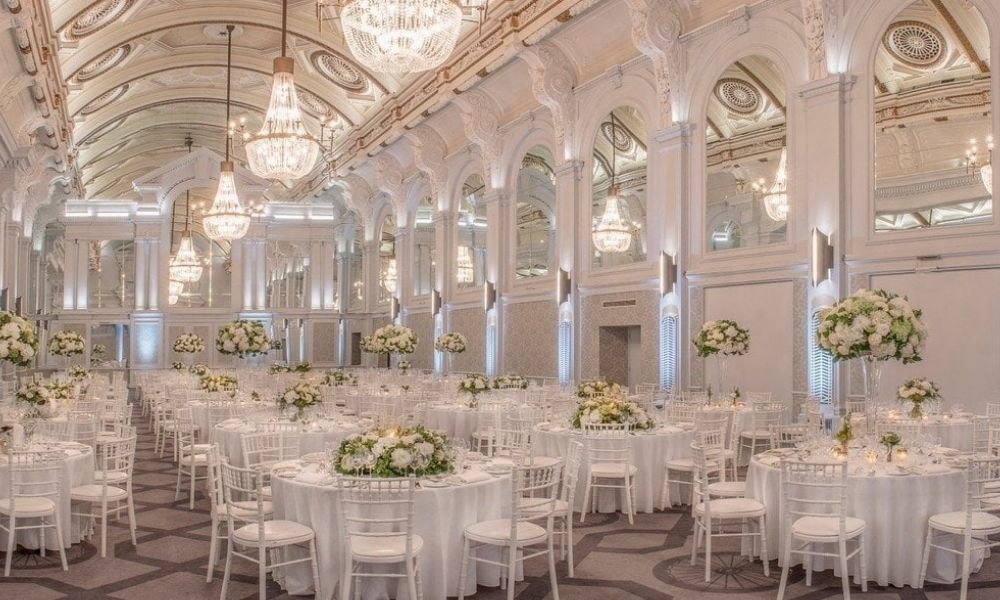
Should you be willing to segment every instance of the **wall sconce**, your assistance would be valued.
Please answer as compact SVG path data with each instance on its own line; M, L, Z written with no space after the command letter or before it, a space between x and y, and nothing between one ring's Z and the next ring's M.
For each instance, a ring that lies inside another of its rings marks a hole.
M390 298L390 305L389 309L390 315L390 320L394 321L398 318L400 311L399 299L394 296Z
M561 306L565 302L568 300L571 290L571 277L569 272L560 268L558 272L557 283L557 305Z
M486 280L483 286L483 301L484 311L488 313L489 311L493 309L496 303L497 297L495 286L493 282Z
M661 298L674 291L677 279L677 267L674 256L671 255L664 251L661 251L660 260L660 292Z
M811 253L811 276L813 287L817 286L824 281L830 279L832 270L834 266L834 248L830 241L829 236L814 228L812 231L810 247Z
M442 302L440 294L435 288L431 293L431 312L432 316L438 315L440 311Z

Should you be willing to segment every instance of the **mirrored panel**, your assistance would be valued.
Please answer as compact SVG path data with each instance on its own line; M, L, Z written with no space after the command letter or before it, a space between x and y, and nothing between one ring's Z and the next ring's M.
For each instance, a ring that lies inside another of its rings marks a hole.
M64 299L63 294L66 264L65 239L65 226L59 221L46 224L42 246L40 271L42 275L41 288L38 293L39 312L46 314L63 308Z
M390 214L384 218L380 231L379 254L379 303L389 302L390 298L396 294L397 284L396 241L395 237L396 225L394 216Z
M775 65L765 57L753 55L745 57L731 64L716 81L706 107L706 251L763 246L786 242L788 216L793 210L793 200L788 193L785 81Z
M992 222L992 152L993 148L989 60L990 50L987 26L978 10L965 0L917 0L900 12L883 34L874 64L875 116L875 155L874 226L876 232L925 229L933 227Z
M521 279L546 275L554 264L554 254L555 176L554 172L555 162L549 149L537 144L524 155L518 175L515 209L516 236L515 277Z
M267 243L267 282L266 286L267 306L271 308L307 308L310 261L310 245L308 241L301 242L270 240Z
M481 287L485 279L486 239L487 217L485 202L485 186L482 176L475 174L468 177L462 185L456 225L456 250L455 275L457 288L461 289Z
M216 190L200 188L194 189L174 202L171 225L170 258L176 257L182 241L186 236L190 237L196 255L203 267L199 279L190 282L168 281L168 305L187 308L223 308L231 306L231 287L233 263L231 255L232 246L231 242L216 242L206 236L201 224L202 216L211 207Z
M592 204L591 211L592 221L591 240L593 252L592 266L597 268L623 265L646 260L646 228L647 130L641 115L632 107L620 107L615 109L602 120L595 137L593 147Z
M428 196L419 202L414 213L412 233L414 237L413 244L414 249L412 263L413 292L414 296L430 294L434 284L434 278L436 255L435 225L434 220L435 208L432 198Z
M92 309L111 308L131 308L134 298L134 287L135 257L133 240L91 240L86 242L88 257L87 265L88 307Z
M349 263L350 277L350 300L348 306L349 311L354 312L364 311L364 230L363 225L358 224L354 227L351 246L351 255ZM356 222L360 222L360 218L356 218Z

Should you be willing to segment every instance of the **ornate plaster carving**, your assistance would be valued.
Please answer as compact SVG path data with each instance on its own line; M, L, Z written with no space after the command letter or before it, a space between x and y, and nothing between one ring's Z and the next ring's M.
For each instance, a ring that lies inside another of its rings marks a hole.
M545 41L528 48L522 56L529 66L532 79L532 88L535 98L552 112L555 136L558 144L564 148L573 148L572 132L576 119L576 105L574 91L577 81L575 68L572 62L561 49L551 42ZM556 160L561 160L561 156L557 156Z
M656 81L659 112L659 127L664 128L673 124L672 107L672 95L681 93L681 87L686 67L683 48L679 39L682 31L681 8L677 0L628 0L632 25L632 39L637 48L652 61Z
M824 79L828 74L828 67L827 52L837 31L840 8L842 0L802 0L803 22L806 38L806 42L809 60L809 74L811 80Z
M437 132L427 125L421 125L411 130L407 135L411 142L414 150L414 159L418 169L427 176L432 196L436 204L440 202L447 179L447 169L445 165L445 158L447 154L447 147L443 139Z
M498 179L502 168L501 157L503 141L499 131L500 121L500 110L493 99L486 93L477 89L472 89L455 98L455 103L461 110L461 116L466 136L471 141L479 148L484 166L494 180Z

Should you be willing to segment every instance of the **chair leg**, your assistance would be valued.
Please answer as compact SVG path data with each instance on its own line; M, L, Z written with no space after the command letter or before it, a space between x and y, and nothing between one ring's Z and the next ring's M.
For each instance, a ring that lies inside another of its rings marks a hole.
M311 539L309 543L310 561L314 583L315 598L322 598L321 581L319 571L315 541L315 539Z
M844 600L850 600L850 576L848 568L847 553L846 540L842 539L838 543L838 549L840 566L842 583L842 592Z
M588 473L587 484L586 482L585 491L582 505L580 519L580 524L584 523L585 517L588 510L588 504L591 492L592 479Z
M929 525L928 527L922 560L922 564L919 578L917 588L922 588L925 580L929 560L929 556L931 549L933 530Z
M214 571L218 559L219 535L219 523L213 518L211 534L208 565L206 579L206 583L211 583L213 579Z
M194 455L192 454L190 469L190 487L189 510L194 510L194 504L196 480L197 468L196 463L194 459Z
M664 477L660 495L660 505L664 510L670 508L669 480L670 470L664 467Z
M634 524L634 516L632 500L631 481L630 477L626 476L624 481L625 485L623 490L625 495L625 504L628 518L630 526Z
M221 600L226 600L228 584L230 579L231 572L232 554L233 550L232 545L232 540L227 538L227 552L221 594Z
M4 572L4 576L7 577L10 575L12 558L14 551L16 532L16 520L13 514L10 514L8 519L9 521L8 540Z
M46 535L45 518L43 517L40 521L41 526L39 530L40 542L40 556L44 558L46 555Z
M559 600L556 566L552 535L550 530L550 534L548 538L548 558L550 578L550 582L552 594L552 600ZM514 589L512 585L510 589Z
M710 520L706 520L703 525L705 533L705 582L708 583L711 581L711 565L712 543L712 533Z
M178 501L180 497L180 490L181 482L183 474L183 465L179 464L177 468L177 479L175 487L175 501Z
M61 521L58 510L54 514L56 534L61 564L63 571L68 571L68 566L65 551L64 540L61 525Z
M863 536L859 535L857 539L859 547L858 558L860 574L860 585L863 592L867 592L867 567L866 563Z
M767 543L766 524L766 518L761 516L758 523L760 538L760 555L763 565L764 573L766 577L770 577L769 555Z
M700 545L701 533L701 525L699 520L695 519L694 525L691 554L691 564L693 567L696 563L697 551Z
M131 481L129 481L127 485L127 503L129 523L130 527L131 539L133 546L137 546L136 529L136 523L134 507L134 502L131 485Z
M517 549L515 546L507 547L507 564L506 568L507 582L507 600L514 600L516 583Z
M462 560L460 570L458 596L458 600L464 600L468 565L471 548L469 540L465 538L464 542Z
M573 523L571 508L565 522L566 528L565 538L567 546L567 554L568 576L571 578L575 577L574 571L575 567L574 552Z
M782 562L782 570L778 593L776 599L777 600L783 600L787 584L788 577L790 569L791 557L791 549L793 541L790 531L786 536Z
M267 551L265 547L261 546L258 550L258 566L259 588L259 596L260 600L266 600L266 578L267 570L266 561Z
M416 578L415 570L416 570L415 560L406 559L405 564L406 576L407 582L408 598L412 600L416 600L418 595L417 593Z
M964 537L962 564L962 575L960 595L959 600L966 600L967 596L970 573L971 545L972 540L971 531L967 531Z
M103 499L101 506L101 557L105 559L107 550L107 529L108 511L106 499Z

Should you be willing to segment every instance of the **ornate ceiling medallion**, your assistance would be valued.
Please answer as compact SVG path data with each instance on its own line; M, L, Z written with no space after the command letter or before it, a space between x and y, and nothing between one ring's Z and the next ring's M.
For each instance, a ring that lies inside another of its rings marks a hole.
M117 20L133 6L135 0L101 0L79 14L65 32L66 37L70 39L79 39L90 35Z
M756 113L762 106L762 95L753 84L742 79L734 78L722 78L717 82L714 92L717 99L726 109L734 113L744 115Z
M95 78L120 64L128 57L132 50L131 44L126 43L107 52L78 70L73 79L78 82L84 82Z
M911 67L923 69L931 69L943 61L947 55L947 43L943 35L935 28L929 24L918 21L899 21L890 25L883 37L883 46L893 58Z
M94 113L120 99L129 90L129 84L124 84L102 94L93 100L80 110L80 115L88 115Z
M328 118L335 117L337 113L330 104L313 93L298 87L296 90L301 107L307 112L315 116Z
M316 69L332 82L350 92L363 93L368 89L368 81L364 73L344 57L327 51L317 51L310 56L310 60Z
M601 125L602 136L610 143L612 143L617 151L625 153L631 152L634 146L634 141L630 133L621 125L613 125L609 122L604 122Z

